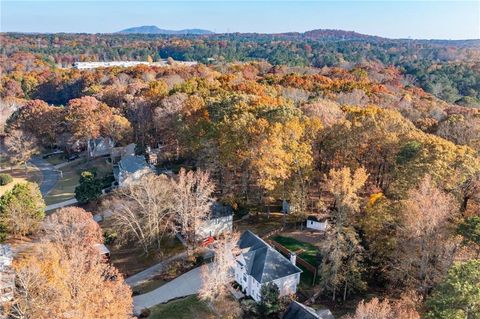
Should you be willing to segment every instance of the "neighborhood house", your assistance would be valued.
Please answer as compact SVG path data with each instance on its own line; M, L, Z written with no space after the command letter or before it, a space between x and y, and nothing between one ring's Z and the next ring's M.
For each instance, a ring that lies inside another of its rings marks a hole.
M310 307L308 307L296 301L292 301L289 305L287 309L282 318L283 319L335 319L331 312L327 309L316 310Z
M219 203L212 204L212 209L209 217L202 222L196 233L196 241L202 240L208 237L216 237L224 233L228 233L232 232L233 216L233 212L230 206Z
M144 175L154 171L150 165L146 161L144 156L138 155L127 155L122 158L114 168L114 175L115 179L119 186L122 186L129 182L135 181L139 179Z
M114 141L110 138L106 138L100 137L102 138L93 139L89 139L87 145L87 149L89 158L94 158L104 156L109 156L114 146Z
M280 291L280 296L283 296L296 293L302 270L295 265L295 255L292 255L290 260L285 257L252 232L248 230L241 235L239 242L239 246L241 253L237 258L235 268L235 279L247 296L251 296L258 303L261 299L260 293L262 285L272 282L276 284Z

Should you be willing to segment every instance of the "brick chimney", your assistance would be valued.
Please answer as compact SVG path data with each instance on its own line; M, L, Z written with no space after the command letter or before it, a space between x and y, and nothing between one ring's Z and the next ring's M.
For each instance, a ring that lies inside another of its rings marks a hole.
M296 254L293 252L291 252L290 257L290 262L294 265L296 265Z

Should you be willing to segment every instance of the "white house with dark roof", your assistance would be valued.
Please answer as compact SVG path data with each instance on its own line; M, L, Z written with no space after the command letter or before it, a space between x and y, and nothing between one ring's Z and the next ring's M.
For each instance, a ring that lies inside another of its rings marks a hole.
M204 220L200 224L196 231L196 240L202 240L206 238L211 236L216 237L222 234L231 233L233 228L233 213L232 209L229 205L225 205L217 202L212 205L211 211L208 217Z
M251 231L247 230L241 236L238 244L241 252L236 261L235 270L235 279L247 296L251 296L258 303L261 299L261 286L271 282L276 284L280 291L280 296L282 296L296 293L302 270L296 266L294 255L291 261L285 257Z
M316 310L310 307L304 305L296 301L292 301L283 315L281 319L335 319L330 310L326 309Z

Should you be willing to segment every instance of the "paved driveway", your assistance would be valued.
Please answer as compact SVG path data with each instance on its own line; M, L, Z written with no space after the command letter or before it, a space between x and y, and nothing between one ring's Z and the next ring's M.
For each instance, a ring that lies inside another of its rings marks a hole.
M41 172L43 177L42 181L40 185L40 191L44 197L53 189L60 178L60 172L54 168L54 166L45 160L39 157L32 157L29 162L37 167Z
M125 283L132 287L139 285L149 280L162 272L167 265L175 260L182 259L186 258L187 254L185 251L181 253L173 256L138 273L129 277L125 279Z
M171 281L152 291L144 294L133 297L134 313L140 313L141 310L145 308L149 308L158 304L167 302L170 300L191 295L197 294L202 285L202 270L209 265L204 265L199 267L195 268Z
M70 206L75 204L78 202L77 199L73 198L62 202L49 205L46 206L45 211L50 211L67 206Z

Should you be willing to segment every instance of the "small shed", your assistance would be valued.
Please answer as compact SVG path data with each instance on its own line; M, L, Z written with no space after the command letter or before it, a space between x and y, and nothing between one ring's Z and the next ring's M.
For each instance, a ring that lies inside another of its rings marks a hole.
M328 224L327 220L321 220L314 216L309 216L307 219L306 224L306 228L308 229L312 229L324 232L326 231Z

